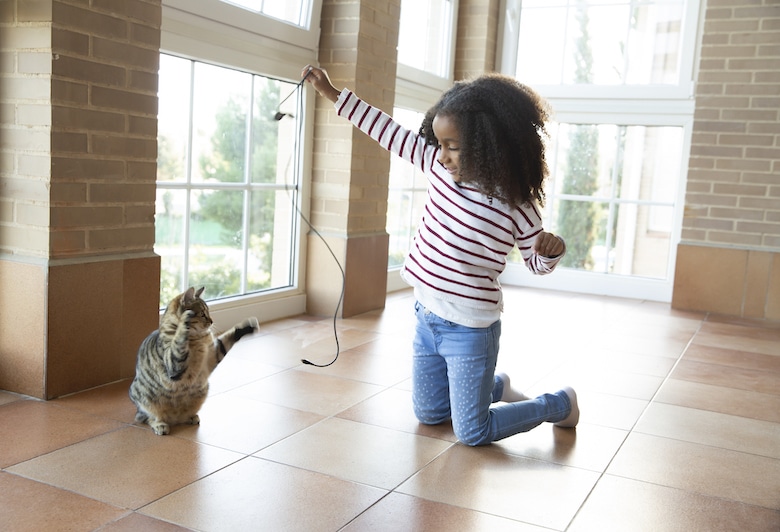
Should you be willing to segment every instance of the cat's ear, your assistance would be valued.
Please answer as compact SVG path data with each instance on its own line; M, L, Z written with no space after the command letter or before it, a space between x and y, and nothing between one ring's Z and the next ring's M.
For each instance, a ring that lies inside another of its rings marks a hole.
M191 287L184 293L183 298L183 303L186 305L194 301L195 297L194 287Z
M200 297L203 292L205 288L206 287L202 287L195 293L195 297Z

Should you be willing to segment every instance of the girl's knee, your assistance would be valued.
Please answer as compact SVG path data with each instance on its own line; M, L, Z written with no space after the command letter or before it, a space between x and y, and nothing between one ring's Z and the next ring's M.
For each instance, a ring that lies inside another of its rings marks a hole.
M455 437L463 444L473 447L486 445L491 443L492 441L486 431L467 431L459 430L454 427Z
M449 415L445 415L432 413L418 412L420 411L415 410L415 415L418 420L421 424L428 425L437 425L445 422L449 419Z

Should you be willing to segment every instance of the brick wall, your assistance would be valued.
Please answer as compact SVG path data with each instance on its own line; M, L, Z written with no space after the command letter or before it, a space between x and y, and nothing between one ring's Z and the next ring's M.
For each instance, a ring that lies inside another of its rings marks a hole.
M0 388L48 399L132 376L139 343L158 323L160 259L153 253L156 162L157 73L159 57L161 0L6 0L0 2L0 307L14 311L0 313Z
M312 182L312 220L317 227L351 234L384 232L390 155L344 120L335 116L332 103L318 96L314 154L314 170ZM324 2L321 19L320 63L328 72L334 85L339 88L347 87L357 92L361 97L382 109L392 111L395 96L396 54L400 0L385 2L356 1Z
M780 247L780 4L775 0L767 0L747 3L739 0L708 0L696 92L696 108L682 237L683 241L777 251Z
M159 55L161 12L159 2L94 0L88 8L80 2L53 2L52 50L51 217L51 256L56 257L113 252L150 251L154 244L154 209L157 147L157 75Z
M337 117L331 102L318 96L316 105L311 202L311 219L343 266L346 276L341 316L345 317L383 307L385 298L387 277L387 247L386 216L390 154L346 121ZM394 104L400 0L381 2L373 0L323 0L319 60L321 66L327 69L334 85L339 88L348 87L375 106L391 112ZM308 313L318 315L333 314L342 285L341 275L318 237L310 235L307 248L306 292Z
M500 4L499 0L460 0L457 24L457 43L455 51L455 80L468 79L495 70L498 23Z
M51 18L51 4L46 2L0 2L0 253L45 258L48 254L50 150L50 136Z
M736 0L707 0L696 92L696 105L681 243L678 247L672 307L780 322L780 4L775 0L747 2Z

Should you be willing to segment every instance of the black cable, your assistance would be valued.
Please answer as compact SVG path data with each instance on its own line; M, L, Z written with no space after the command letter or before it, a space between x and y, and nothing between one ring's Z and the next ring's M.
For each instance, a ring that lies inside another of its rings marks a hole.
M336 362L340 353L340 347L336 323L338 315L338 311L344 301L346 278L344 270L334 252L325 239L302 212L297 203L297 193L291 197L294 209L309 228L323 243L338 267L342 277L342 286L340 294L333 317L333 329L336 346L336 352L334 358L329 363L323 364L319 364L312 362L307 359L301 359L301 362L306 365L311 365L320 368L328 367ZM277 108L301 88L304 82L311 72L310 69L289 95L282 100ZM297 122L298 128L298 134L296 138L296 143L300 140L302 132L302 119ZM274 120L278 121L289 114L278 111L274 116ZM299 111L303 104L299 98L298 103Z

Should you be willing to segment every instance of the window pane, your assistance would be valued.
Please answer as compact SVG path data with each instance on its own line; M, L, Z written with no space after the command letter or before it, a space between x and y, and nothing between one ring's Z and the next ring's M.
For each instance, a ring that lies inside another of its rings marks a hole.
M562 123L551 128L553 142L548 150L551 175L546 187L549 210L545 216L548 229L566 239L567 252L559 265L565 267L595 272L667 279L676 195L681 177L682 127L630 126ZM515 253L510 259L516 263L521 259Z
M619 207L616 226L614 248L610 273L663 279L667 277L667 273L671 241L671 222L673 214L673 207L666 207L631 204L624 204Z
M181 288L184 283L184 263L185 259L184 246L186 226L189 219L186 215L187 190L174 190L158 188L157 193L155 223L155 253L161 257L161 274L160 307L166 306L174 296L182 292Z
M241 273L243 269L243 191L213 190L209 191L195 190L191 194L191 214L188 279L190 285L205 286L207 299L239 294L241 289Z
M224 2L232 4L242 8L269 16L302 27L306 27L308 22L311 0L221 0Z
M253 145L251 179L253 183L265 183L294 184L292 159L296 148L297 127L299 123L295 118L298 107L297 85L267 78L255 77L254 98L254 116L252 122L252 139ZM286 113L279 120L275 120L280 100L288 98L282 105L280 112Z
M190 61L163 54L160 58L159 83L158 144L158 181L187 181L187 168L186 167L190 121L190 73L191 65Z
M523 81L532 85L551 84L585 84L608 85L633 84L678 84L679 78L681 37L684 0L647 1L640 3L624 0L597 3L583 2L566 4L565 2L523 2L520 25L516 73Z
M250 193L250 211L249 215L250 235L248 243L247 290L252 291L290 286L292 282L292 265L294 237L293 196L287 191L262 190Z
M448 77L450 49L452 10L452 0L402 0L398 45L398 61L414 68L432 73L440 77Z
M194 94L192 140L193 144L192 181L244 182L246 137L252 76L242 72L196 62L194 77Z

